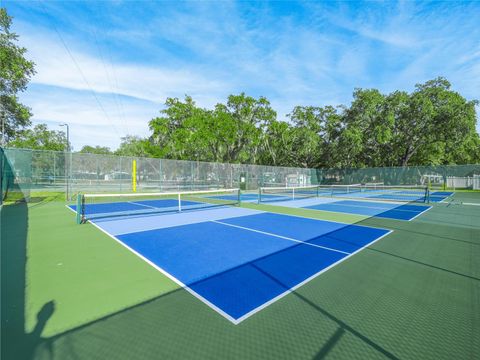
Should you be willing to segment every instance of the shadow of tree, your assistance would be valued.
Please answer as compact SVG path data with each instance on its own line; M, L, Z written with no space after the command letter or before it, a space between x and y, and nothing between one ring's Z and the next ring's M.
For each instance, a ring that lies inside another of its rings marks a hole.
M41 337L43 329L55 310L53 301L46 303L37 315L37 324L31 333L25 333L25 301L26 279L27 251L28 227L28 204L23 200L27 198L27 194L24 194L20 186L16 184L12 180L9 184L10 194L15 194L16 203L8 205L3 205L0 209L1 289L1 358L16 360L31 359L36 347L44 341ZM2 158L2 171L4 175L14 173L8 161Z

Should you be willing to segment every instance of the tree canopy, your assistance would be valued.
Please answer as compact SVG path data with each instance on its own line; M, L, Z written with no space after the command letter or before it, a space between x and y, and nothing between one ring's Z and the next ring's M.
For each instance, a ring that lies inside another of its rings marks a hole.
M5 8L0 8L0 121L4 120L5 136L7 141L15 136L16 132L23 129L31 124L30 120L31 114L30 109L18 101L17 94L25 90L30 79L35 73L33 62L26 59L24 56L27 50L17 45L18 38L17 34L10 32L12 19L7 13Z
M282 166L316 167L367 167L474 163L480 161L480 138L476 130L477 118L475 108L477 101L469 101L451 89L451 84L444 78L440 77L422 84L417 84L413 92L395 91L389 94L382 94L378 89L354 89L351 106L296 106L288 116L289 122L279 121L268 100L263 97L257 99L243 94L229 96L225 104L219 103L212 109L199 108L189 95L183 100L168 98L160 116L150 121L151 136L141 144L147 155L175 159L247 163Z
M383 94L375 89L354 89L351 106L296 106L288 116L288 121L280 121L267 99L263 97L255 98L242 93L238 95L230 95L225 103L218 103L211 109L199 107L190 95L182 99L168 98L160 115L149 122L151 135L146 138L130 135L123 137L119 148L113 151L103 146L85 146L79 151L83 153L110 154L129 156L157 157L169 159L207 161L318 168L374 167L479 163L480 159L480 137L476 130L477 116L475 109L478 101L469 101L451 89L451 85L445 78L438 78L422 84L417 84L413 92L395 91L389 94ZM66 142L63 132L49 130L44 123L29 129L19 130L9 145L37 149L63 150Z
M249 162L256 163L260 161L262 149L262 140L264 126L276 119L276 113L270 106L268 100L262 97L256 99L243 93L239 95L230 95L226 104L217 104L212 111L197 107L191 96L186 96L184 101L174 98L167 99L165 109L160 112L162 116L152 119L149 124L152 134L149 139L150 148L154 155L161 157L177 159L228 162Z
M16 138L9 143L9 146L13 147L43 150L51 150L62 151L67 148L67 139L64 131L48 130L47 124L39 124L30 129L22 130L17 134Z
M78 152L83 153L102 154L112 154L112 152L110 148L96 145L97 146L94 146L86 145L82 147L82 149Z

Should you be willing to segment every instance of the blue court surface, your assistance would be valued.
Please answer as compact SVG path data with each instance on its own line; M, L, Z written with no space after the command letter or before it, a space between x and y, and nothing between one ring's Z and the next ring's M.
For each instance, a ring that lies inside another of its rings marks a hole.
M426 195L424 190L411 190L407 189L391 190L379 189L377 190L373 190L353 192L343 192L333 193L334 197L345 198L371 199L373 202L375 199L382 200L389 200L401 202L416 202L420 203L426 201ZM429 197L429 202L441 202L453 194L453 192L443 191L431 191ZM328 197L332 195L331 191L325 190L320 192L319 196Z
M139 200L107 202L105 203L95 203L85 204L85 210L84 214L87 219L96 219L105 217L108 218L114 216L133 216L136 214L141 214L170 213L179 212L179 203L178 199L166 199ZM180 202L183 211L205 209L222 206L228 206L228 204L216 203L211 203L203 201L182 200ZM225 196L208 196L204 199L228 200L234 202L239 196L223 195ZM69 205L68 207L76 213L77 205Z
M239 208L227 208L195 212L130 218L94 220L93 224L98 227L155 267L233 323L238 323L362 249L388 234L390 230L311 219Z
M87 215L102 216L100 215L110 216L117 214L128 214L137 211L145 211L149 209L156 210L160 209L166 211L178 211L178 200L174 199L162 199L160 200L149 200L129 201L121 202L99 203L85 205L85 214ZM181 200L182 206L188 207L203 204L198 202ZM76 212L76 205L70 205L69 207Z
M360 201L350 200L342 200L334 202L317 204L303 207L309 209L320 210L353 214L379 217L384 218L410 221L417 217L431 208L430 206L420 205L416 205L381 202Z
M454 192L446 191L431 191L430 194L430 199L429 197L430 202L442 202L452 195L454 194Z

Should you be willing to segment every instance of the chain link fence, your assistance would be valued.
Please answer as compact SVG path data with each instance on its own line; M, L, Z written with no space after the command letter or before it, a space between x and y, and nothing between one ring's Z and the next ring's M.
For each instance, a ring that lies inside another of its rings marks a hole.
M467 177L474 177L480 175L480 164L474 164L470 165L447 165L425 166L389 167L370 168L330 169L317 169L316 172L318 181L323 184L335 184L380 183L386 185L430 185L436 187L440 187L447 188L453 179ZM473 189L470 182L469 185L462 188Z
M260 187L277 186L303 186L315 184L356 184L381 183L387 185L431 185L445 188L454 183L457 190L462 182L456 178L477 178L480 174L480 165L423 166L345 169L316 169L204 162L91 154L7 148L0 152L2 175L1 183L2 191L2 199L23 197L28 199L33 192L55 191L65 193L67 199L71 199L77 193L107 193L112 192L125 193L132 192L132 163L136 161L136 180L138 192L156 192L202 190L240 187L244 190L256 190ZM476 182L463 181L465 188L472 188Z
M65 192L67 199L71 199L76 193L107 193L112 192L125 193L132 192L132 176L133 161L136 161L136 191L141 192L157 192L219 189L240 187L245 190L255 190L262 186L297 186L317 184L316 171L312 169L302 168L282 167L175 160L78 153L7 148L2 151L4 162L10 164L10 187L14 184L19 188L33 192L50 191Z

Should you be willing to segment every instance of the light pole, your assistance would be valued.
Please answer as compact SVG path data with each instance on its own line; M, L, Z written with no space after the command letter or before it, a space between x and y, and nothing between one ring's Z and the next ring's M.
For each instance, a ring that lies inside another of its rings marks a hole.
M67 200L69 200L69 179L71 171L70 172L67 168L67 156L69 152L71 154L70 142L69 137L69 126L67 123L63 123L58 126L64 127L63 126L67 127L66 128L67 143L66 147L65 152L65 162L64 167L65 179L65 183L66 189L65 187L66 195L65 193L66 199ZM71 159L69 159L68 163L69 169L71 166Z

